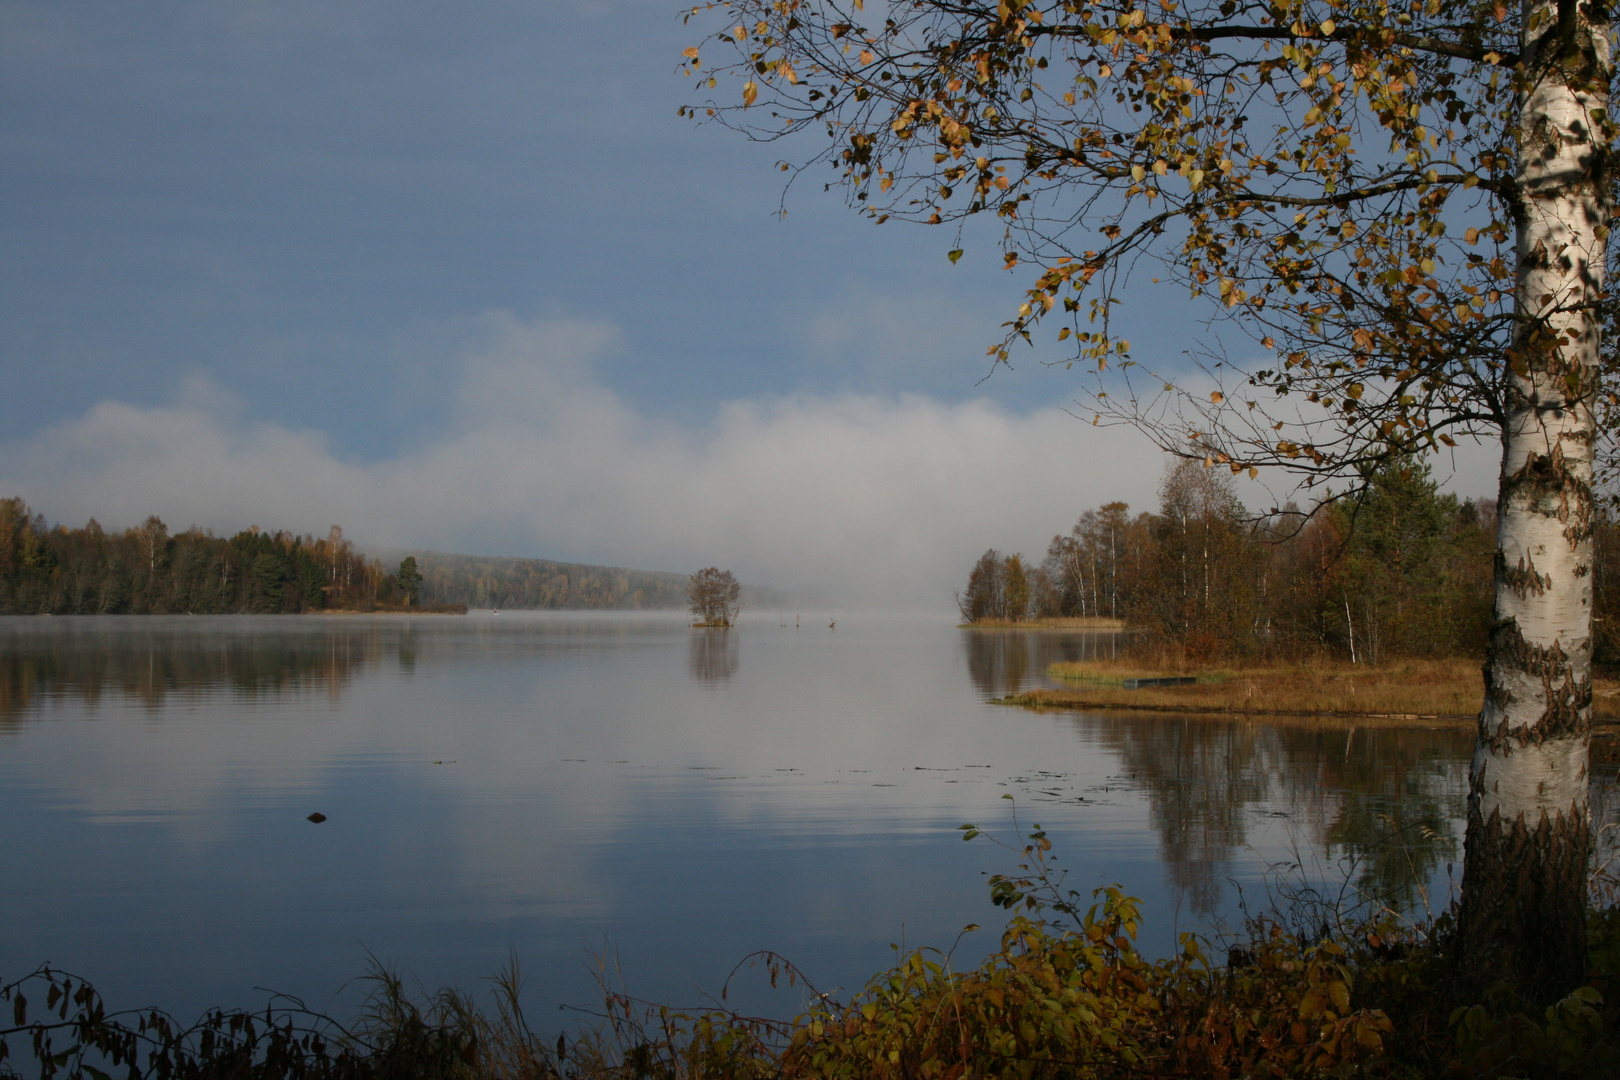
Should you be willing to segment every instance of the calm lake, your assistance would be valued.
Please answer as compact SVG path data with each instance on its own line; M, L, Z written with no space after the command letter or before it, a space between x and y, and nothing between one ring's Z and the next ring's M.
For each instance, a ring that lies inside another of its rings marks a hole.
M210 1005L262 1005L268 988L347 1015L370 954L399 968L413 986L470 988L517 954L540 1025L560 1023L546 1007L595 1001L593 966L606 960L616 983L643 997L687 1003L718 993L734 965L753 950L772 949L798 962L821 990L854 989L891 960L890 944L951 946L966 923L985 925L958 945L959 964L989 953L1004 915L987 902L985 874L1010 870L1014 859L983 838L964 844L956 827L967 821L1011 839L1011 812L1047 828L1076 888L1117 882L1147 903L1146 946L1168 952L1178 932L1236 919L1239 890L1258 905L1282 863L1333 889L1371 886L1414 908L1447 902L1447 863L1459 859L1470 731L1138 715L1036 714L987 704L1008 690L1044 682L1045 665L1116 648L1112 636L957 630L946 617L837 617L749 616L731 632L690 630L676 614L608 616L506 613L450 617L0 618L0 978L14 978L44 961L90 977L114 1006L157 1004L188 1016ZM731 1001L790 1014L800 991L768 993L757 972L734 985Z

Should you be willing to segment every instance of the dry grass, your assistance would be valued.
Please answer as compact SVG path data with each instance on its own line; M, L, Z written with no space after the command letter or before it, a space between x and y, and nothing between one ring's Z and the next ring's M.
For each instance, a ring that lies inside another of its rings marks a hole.
M1047 674L1070 685L1072 689L1037 690L1003 699L1005 703L1040 707L1104 709L1118 708L1197 712L1239 712L1252 714L1341 715L1473 719L1484 693L1479 660L1406 660L1375 666L1328 662L1280 663L1234 668L1204 666L1168 658L1158 661L1132 660L1061 663L1052 665ZM1595 679L1595 719L1620 721L1620 684L1612 679ZM1200 682L1186 686L1126 690L1121 684L1125 679L1175 676L1195 675Z

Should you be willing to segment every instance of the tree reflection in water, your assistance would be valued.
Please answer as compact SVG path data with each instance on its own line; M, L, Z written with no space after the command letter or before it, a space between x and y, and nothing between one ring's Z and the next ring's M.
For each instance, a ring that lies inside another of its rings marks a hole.
M1032 685L1051 685L1044 672L1053 663L1116 657L1123 647L1121 634L1113 632L1077 633L1073 631L986 629L965 629L961 631L970 677L983 696L991 698L1013 693Z
M1620 888L1620 738L1611 727L1607 732L1600 730L1593 738L1591 753L1592 798L1595 858L1601 882L1608 888Z
M401 665L414 661L414 646L375 626L348 627L326 622L307 633L287 633L283 627L257 634L249 623L220 624L214 633L197 633L201 619L165 618L137 624L115 616L41 621L37 615L0 625L0 729L16 727L53 701L74 700L92 709L105 697L139 702L149 708L160 708L169 697L227 690L247 698L323 688L335 699L353 677L381 660L387 647L397 643Z
M705 685L713 686L728 680L737 672L739 664L739 644L737 636L728 628L695 628L690 631L689 668L692 678Z
M1458 858L1458 826L1465 811L1467 767L1472 738L1468 729L1376 726L1324 719L1246 719L1115 713L1077 716L1073 723L1117 753L1130 783L1149 797L1151 817L1171 879L1199 913L1214 913L1235 852L1251 844L1256 825L1270 818L1285 818L1304 859L1318 859L1325 870L1340 866L1361 894L1409 910L1427 902L1438 910L1448 899L1423 894L1441 865Z

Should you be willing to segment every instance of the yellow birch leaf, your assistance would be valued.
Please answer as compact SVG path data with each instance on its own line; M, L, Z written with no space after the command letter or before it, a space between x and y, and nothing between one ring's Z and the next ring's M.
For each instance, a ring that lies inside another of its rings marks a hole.
M758 93L758 89L756 83L751 80L744 84L743 91L743 98L745 103L745 107L753 104L757 97Z
M1218 404L1224 400L1224 396L1219 390L1211 393L1210 397L1212 402Z
M681 56L695 60L699 58L699 49L695 46L684 49Z

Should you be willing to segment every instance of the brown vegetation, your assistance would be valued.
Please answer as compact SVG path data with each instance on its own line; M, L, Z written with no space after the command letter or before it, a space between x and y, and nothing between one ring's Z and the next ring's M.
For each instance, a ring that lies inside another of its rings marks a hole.
M1005 703L1051 708L1119 709L1266 714L1413 717L1474 721L1483 695L1482 671L1477 659L1413 659L1376 666L1327 661L1269 663L1237 667L1212 667L1191 662L1184 653L1165 652L1155 656L1053 664L1047 674L1072 686L1066 689L1038 689L1000 699ZM1595 682L1594 718L1620 722L1620 681L1599 677ZM1191 685L1125 689L1124 680L1195 675L1199 682Z

